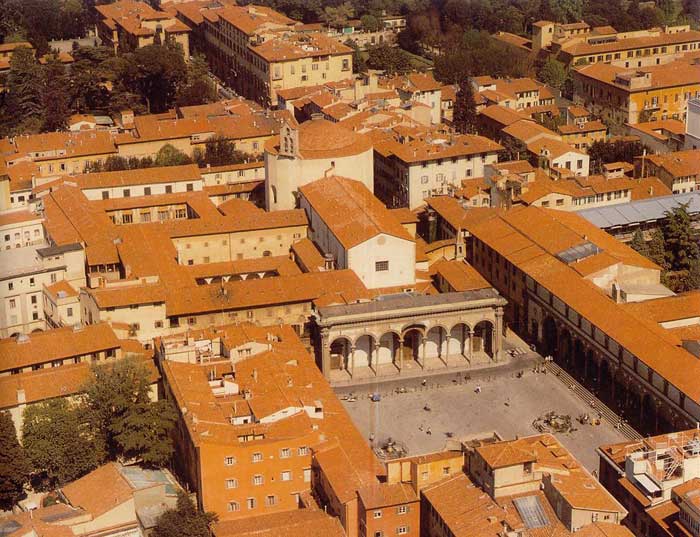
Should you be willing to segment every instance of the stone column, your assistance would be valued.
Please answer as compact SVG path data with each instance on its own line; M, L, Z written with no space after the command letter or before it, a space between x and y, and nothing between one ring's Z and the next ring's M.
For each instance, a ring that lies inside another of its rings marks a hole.
M466 330L464 324L462 328L463 337L463 341L464 341L463 345L466 349L466 357L470 364L472 363L472 356L473 352L472 343L472 335L473 333L471 329L469 331L467 335ZM464 351L463 354L464 356Z
M425 369L426 361L426 354L427 338L423 336L422 335L421 342L421 361L420 359L422 369Z
M496 324L492 334L492 346L494 358L494 361L498 362L501 358L503 334L503 316L504 314L502 306L496 309L495 318Z
M399 360L399 372L401 373L403 370L403 353L404 347L402 338L399 338L398 354Z
M356 346L353 344L350 349L351 355L351 370L350 375L354 380L355 370L355 356Z
M440 350L442 354L443 344L445 347L444 358L445 366L449 368L449 335L446 331L445 335L445 339L443 342L442 337L442 332L438 332L440 333L439 342L440 340Z
M326 379L330 379L330 353L329 328L322 328L321 333L321 366L323 375Z

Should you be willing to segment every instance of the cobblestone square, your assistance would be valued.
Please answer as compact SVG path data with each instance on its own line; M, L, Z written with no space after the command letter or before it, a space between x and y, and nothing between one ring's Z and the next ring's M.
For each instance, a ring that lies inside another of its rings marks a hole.
M355 392L358 401L344 403L358 428L370 438L370 421L374 422L375 445L381 445L390 437L404 445L410 456L442 449L448 439L447 433L452 433L455 438L480 432L497 431L504 439L537 434L532 421L550 411L571 416L575 432L554 435L590 470L597 470L598 464L595 448L602 444L622 441L626 438L604 419L600 425L581 425L575 418L587 412L592 418L597 412L578 397L561 381L552 374L533 373L528 369L520 379L512 367L500 371L496 370L492 375L480 375L458 385L448 378L443 378L439 388L431 388L433 380L424 388L420 379L416 380L407 393L386 394L386 390L376 387L384 394L380 402L371 402L367 395L373 389L369 386ZM480 393L476 393L476 386L482 387Z

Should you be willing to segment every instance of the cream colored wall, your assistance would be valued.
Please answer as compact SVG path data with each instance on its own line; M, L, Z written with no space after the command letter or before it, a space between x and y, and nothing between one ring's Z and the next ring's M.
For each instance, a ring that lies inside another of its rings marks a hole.
M103 192L107 192L110 199L123 198L125 189L129 190L129 197L135 197L147 195L144 188L151 188L150 195L166 194L166 186L172 187L172 193L178 193L187 192L187 185L191 183L193 191L202 191L204 183L202 179L194 179L185 181L176 181L168 183L152 183L133 185L122 185L109 187L82 189L82 191L89 200L101 200Z
M210 263L262 257L264 252L270 252L271 256L287 255L293 243L307 236L307 225L239 232L222 234L173 238L173 243L179 253L179 262L184 265Z
M11 204L10 199L10 183L9 179L0 177L0 210L4 210L10 208Z
M415 285L415 261L416 257L415 248L415 242L402 239L385 234L380 234L348 250L348 267L356 273L366 287L371 288L376 288L398 286L405 286L410 287ZM389 270L377 272L374 265L380 261L389 261Z
M570 162L570 170L578 176L589 176L589 165L590 159L588 155L573 152L569 152L551 160L552 166L557 166L562 168L566 168L566 163ZM582 161L582 167L578 168L578 160Z
M201 175L205 186L212 186L224 184L234 184L251 181L265 179L265 175L264 164L259 167L241 170L237 170L217 172L204 169L201 170Z
M425 197L431 196L434 189L439 193L447 194L447 185L458 186L462 179L484 177L484 166L497 162L498 157L496 151L483 155L475 155L470 157L460 157L453 163L451 158L445 158L440 165L435 161L429 161L425 167L420 163L411 164L409 168L409 202L408 207L412 210L423 205ZM393 178L392 184L397 185L398 178ZM427 183L423 183L423 176L427 176ZM439 174L443 174L440 180Z
M143 343L151 343L153 338L164 335L164 331L168 326L168 321L166 315L166 308L164 303L156 304L137 304L133 309L129 306L123 307L116 307L111 311L105 308L101 309L87 292L83 291L80 294L80 303L84 321L89 324L93 324L106 321L131 325L138 323L139 327L133 337ZM160 323L160 327L156 327L156 323Z
M335 157L320 159L287 158L265 152L266 188L266 206L269 211L291 209L296 206L294 193L302 186L323 177L327 174L345 177L361 181L372 193L374 189L374 181L373 150L371 149L356 155Z
M133 497L114 508L88 522L71 526L71 529L75 535L82 535L126 524L137 522Z
M328 61L315 61L310 57L283 62L269 63L266 72L256 68L252 68L259 78L270 84L270 100L274 105L277 101L276 90L316 85L348 79L352 77L352 53L328 56ZM347 68L343 69L343 61L347 62ZM314 71L313 65L318 66Z
M36 244L43 242L44 238L42 219L38 218L37 220L17 223L0 226L0 250L8 250L14 248Z
M550 193L540 198L531 204L535 206L553 208L561 210L573 210L572 197L568 195L557 193Z

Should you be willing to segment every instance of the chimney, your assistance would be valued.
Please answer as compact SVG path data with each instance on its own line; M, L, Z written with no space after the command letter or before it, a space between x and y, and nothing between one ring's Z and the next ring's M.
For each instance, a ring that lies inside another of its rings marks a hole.
M23 388L19 388L18 390L17 388L17 403L20 404L25 404L26 402L26 394L24 389Z
M252 372L252 376L254 381L257 381L258 377L258 374L257 369L254 368Z
M324 270L329 271L334 270L335 268L335 261L334 256L332 253L328 253L324 255Z

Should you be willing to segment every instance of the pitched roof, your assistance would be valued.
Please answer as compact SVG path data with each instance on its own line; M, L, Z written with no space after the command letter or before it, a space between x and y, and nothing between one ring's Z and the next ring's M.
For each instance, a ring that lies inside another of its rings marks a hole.
M116 463L110 462L100 467L79 479L68 484L60 490L73 507L79 507L93 515L93 519L117 507L130 499L133 494L133 489L120 472Z
M65 327L34 333L19 339L9 338L0 340L0 371L6 371L18 368L22 368L37 363L41 363L120 348L120 343L109 324L105 323L99 323L77 328Z
M330 516L321 510L301 509L299 510L268 514L236 520L219 521L212 525L213 537L344 537L345 533L338 518Z
M359 181L333 176L315 181L301 187L300 192L318 214L333 234L347 250L381 234L385 234L409 241L414 240L395 216Z

